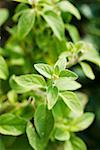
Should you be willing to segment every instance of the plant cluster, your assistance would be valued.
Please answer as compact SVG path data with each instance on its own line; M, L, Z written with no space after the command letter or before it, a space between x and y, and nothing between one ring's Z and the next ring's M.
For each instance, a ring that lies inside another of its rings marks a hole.
M70 24L71 19L73 14L77 19L80 19L80 14L78 10L69 1L61 0L14 0L20 2L16 8L15 13L12 19L17 23L11 28L7 27L7 30L11 35L5 44L4 47L0 48L0 126L1 140L0 142L1 150L8 148L13 149L14 137L24 134L26 133L29 144L27 149L44 150L54 149L69 150L86 150L86 145L75 133L83 130L87 128L93 122L94 118L94 114L89 112L84 112L85 104L84 98L84 94L75 90L81 89L81 84L77 82L78 75L69 68L79 63L84 73L88 78L93 79L95 78L94 74L90 65L87 63L88 61L100 66L100 58L97 52L92 45L83 41L79 41L79 34L76 27ZM2 20L0 20L0 25L2 26L8 16L8 11L5 9L0 9L0 16L2 16ZM14 136L13 137L11 140L10 145L4 145L4 139L7 139L4 135ZM72 39L72 42L69 42L69 39ZM35 64L33 68L33 63ZM65 33L68 32L69 34Z

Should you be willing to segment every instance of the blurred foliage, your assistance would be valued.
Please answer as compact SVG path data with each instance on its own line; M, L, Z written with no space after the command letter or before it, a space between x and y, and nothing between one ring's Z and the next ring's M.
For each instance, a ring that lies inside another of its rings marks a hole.
M77 23L79 24L78 26L81 36L86 41L91 41L100 53L100 0L80 0L82 1L76 0L72 0L74 4L78 7L81 13L82 18L80 22ZM100 138L100 136L98 132L100 129L100 93L100 85L99 83L100 71L97 67L93 66L93 70L95 70L96 74L96 79L91 84L91 82L87 80L83 77L83 90L85 90L89 95L89 101L87 105L86 110L91 111L92 111L95 113L96 117L94 124L92 125L90 129L85 132L83 132L84 138L85 139L88 141L89 147L87 147L91 150L93 149L93 150L97 149L98 150L100 147L100 142L99 144ZM80 72L78 67L77 70L80 73L78 74L82 74L81 71Z

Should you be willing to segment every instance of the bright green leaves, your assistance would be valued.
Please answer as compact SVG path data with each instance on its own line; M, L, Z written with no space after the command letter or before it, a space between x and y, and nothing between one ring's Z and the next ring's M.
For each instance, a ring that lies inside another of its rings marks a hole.
M52 130L53 129L54 121L52 114L52 112L47 109L45 105L40 105L37 109L35 113L34 121L36 129L38 133L41 138L48 138L49 137Z
M12 0L17 2L28 3L29 5L29 0Z
M98 53L91 44L86 44L84 43L82 48L84 51L84 52L81 58L81 61L84 60L90 61L91 62L99 66L100 66L100 57Z
M81 52L82 53L79 59L79 61L85 61L83 60L89 61L99 66L100 66L100 58L99 54L95 48L94 48L92 44L83 42L84 41L80 41L75 44L76 51Z
M80 101L75 93L67 91L63 92L62 92L59 94L60 96L64 102L73 112L81 114L82 112L82 107Z
M64 146L64 150L87 150L85 143L78 137L74 135L74 136L71 137L70 140L68 140L66 141Z
M0 58L0 79L6 80L7 79L9 74L8 69L8 67L3 57L1 55Z
M66 130L62 128L56 128L55 131L55 138L60 141L64 141L69 140L70 136L70 133Z
M33 0L12 0L14 1L24 3L32 5L34 2Z
M62 10L60 11L68 12L72 14L78 19L82 18L81 17L79 12L75 7L75 6L68 1L62 1L58 3L58 7Z
M93 80L95 77L91 67L90 66L90 65L84 62L81 62L80 64L85 75L89 78Z
M35 13L33 9L29 9L29 10L24 11L19 20L18 25L18 35L19 39L21 39L25 38L32 29L34 25L35 19Z
M35 64L34 66L37 71L45 77L51 79L52 75L53 68L49 65L45 64L41 64L43 63L39 64Z
M92 122L93 122L94 118L94 114L92 113L84 113L83 115L75 119L71 122L71 129L70 127L71 131L78 132L76 131L81 131L89 127Z
M38 150L44 150L45 141L41 138L39 136L35 130L35 129L31 123L29 122L27 125L26 131L29 143L32 147L33 149Z
M65 57L59 57L58 61L55 63L55 67L57 67L58 66L60 71L65 69L66 67L66 62L67 62Z
M7 94L8 100L11 104L15 104L17 101L17 97L18 99L16 92L14 90L10 90Z
M48 11L44 13L43 16L46 21L53 31L56 37L60 40L64 39L64 25L61 17L59 16L61 15L57 15L55 12L51 11Z
M80 39L79 33L76 27L72 25L67 24L66 27L67 31L68 31L73 42L78 42Z
M47 94L48 108L48 109L52 109L52 107L56 104L58 97L58 91L57 87L53 86L49 86L51 87L48 87Z
M7 19L9 15L9 14L8 10L4 8L0 8L0 26L2 26L5 22Z
M68 77L70 79L76 80L78 77L79 76L75 73L67 69L61 71L59 76L62 77Z
M55 86L57 86L57 87L60 91L71 90L76 90L80 88L81 86L78 82L74 81L72 81L74 80L67 77L60 77L59 79L55 80L54 84L55 82Z
M36 89L35 90L38 88L45 88L46 86L46 84L44 78L42 76L34 74L29 74L27 75L23 75L18 77L14 76L12 76L12 78L10 80L10 84L13 89L18 93L23 93L28 91Z
M27 123L24 119L19 117L12 114L3 114L5 115L1 115L0 118L0 132L1 134L10 135L17 136L23 134L25 132L26 124Z

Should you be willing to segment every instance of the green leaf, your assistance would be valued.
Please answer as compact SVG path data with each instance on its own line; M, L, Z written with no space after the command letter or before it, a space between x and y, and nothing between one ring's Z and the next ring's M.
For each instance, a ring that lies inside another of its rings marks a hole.
M53 86L49 86L51 87L48 87L47 95L48 107L49 110L52 109L52 106L53 108L56 103L58 98L58 91L57 87Z
M76 80L78 77L79 76L75 73L67 69L65 70L63 70L61 71L59 76L62 77L68 77L70 79Z
M13 0L13 1L25 3L29 4L29 0Z
M28 6L28 5L22 3L20 4L16 7L15 13L13 17L13 20L16 21L18 20L19 16L20 16L25 12L28 10L29 11L30 10Z
M78 19L82 18L81 17L79 12L73 4L72 4L68 1L62 1L58 3L58 7L62 10L60 11L67 12L68 12L72 14Z
M22 104L22 106L20 106L20 107L15 109L13 112L14 114L23 118L26 120L31 120L33 118L34 114L34 108L33 104L28 103L26 104ZM24 106L23 107L23 105L24 105Z
M8 67L3 57L1 55L0 57L0 79L2 79L6 80L7 79L9 74L8 71Z
M61 98L62 98L64 102L73 112L81 114L82 112L82 106L80 102L80 101L75 93L67 91L63 92L62 92L59 94Z
M7 19L9 15L9 14L8 10L4 8L0 8L0 26L2 26L5 22Z
M80 58L80 61L86 60L91 62L99 66L100 68L100 57L97 51L93 46L94 45L89 44L91 43L81 42L77 42L79 43L75 43L79 46L80 46L80 52L81 50L83 54Z
M74 132L81 131L89 127L92 122L93 122L94 118L94 114L92 113L86 112L88 113L85 113L79 117L74 119L71 123L71 127L70 130Z
M5 148L1 135L0 136L0 150L5 150Z
M67 140L64 145L64 150L74 150L74 149L70 140Z
M94 78L95 80L95 77L91 67L90 66L90 65L84 62L81 62L80 64L85 75L89 78L93 80Z
M66 27L66 28L68 31L72 40L74 43L79 41L80 39L79 33L76 27L72 25L67 24Z
M16 103L18 98L16 92L12 90L10 90L7 94L8 99L11 104L15 104Z
M66 57L59 57L58 61L56 62L55 67L58 66L60 71L64 70L66 67Z
M62 128L56 128L55 131L55 138L60 141L64 141L69 140L70 136L70 133L64 129Z
M71 138L71 139L66 141L64 145L64 150L87 150L85 143L81 140L83 139L78 138L80 137L74 136L72 137Z
M54 107L53 107L52 111L54 118L54 120L58 120L65 119L67 118L70 112L70 110L62 100L63 99L59 99Z
M60 91L71 90L76 90L82 86L78 83L79 82L73 81L74 80L67 78L69 77L60 77L60 78L54 81L55 85Z
M52 66L45 64L39 63L41 64L35 64L34 66L37 71L41 74L47 78L51 79L53 71L53 70Z
M0 116L0 133L6 135L10 135L17 136L23 134L25 132L26 124L27 123L24 119L14 115L14 114L7 113L9 114L4 114Z
M10 80L10 84L11 88L17 92L18 93L22 93L27 92L31 90L34 90L38 88L46 88L46 83L43 77L39 75L35 74L29 74L25 75L17 76L13 75Z
M44 141L43 137L42 140L36 132L35 129L31 123L29 122L28 122L26 130L27 135L29 142L29 143L32 147L33 149L38 150L44 150L44 146L46 143L46 141Z
M24 11L19 20L18 25L18 37L21 39L25 38L29 33L32 29L34 25L35 19L35 13L33 9L29 9L29 10Z
M19 12L29 8L29 6L27 4L21 3L18 5L17 6L15 10L15 14L19 13Z
M38 107L35 113L34 120L35 126L37 131L41 138L49 139L50 134L53 128L54 122L53 116L51 111L47 110L46 106L42 104L43 105L38 106Z
M48 11L44 13L43 16L46 21L53 31L55 35L59 40L63 40L64 38L64 25L61 17L54 12L52 11Z
M18 137L8 136L4 136L4 142L6 146L7 149L12 150L33 150L31 146L29 144L26 134L25 134L23 135L22 135Z

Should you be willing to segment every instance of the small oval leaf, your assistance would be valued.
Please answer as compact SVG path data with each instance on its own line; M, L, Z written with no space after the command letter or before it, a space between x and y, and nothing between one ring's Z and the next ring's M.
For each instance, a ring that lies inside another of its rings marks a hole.
M18 35L19 39L22 39L26 37L33 27L34 26L35 18L35 13L33 9L29 9L29 10L24 11L19 20L18 25Z
M13 75L10 80L10 85L12 88L14 90L18 93L22 93L27 92L31 90L33 90L37 88L46 88L46 83L43 77L39 75L33 74L29 74L25 75L17 76Z
M80 102L80 101L75 93L67 91L62 92L60 94L61 99L62 98L64 102L73 112L81 114L83 110L82 111L82 106Z

